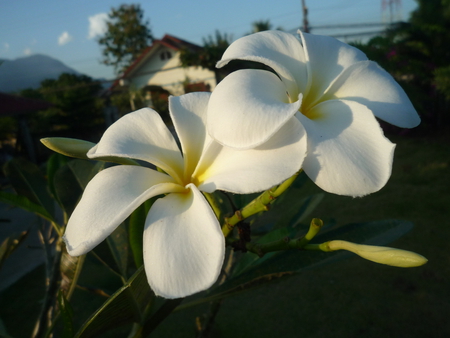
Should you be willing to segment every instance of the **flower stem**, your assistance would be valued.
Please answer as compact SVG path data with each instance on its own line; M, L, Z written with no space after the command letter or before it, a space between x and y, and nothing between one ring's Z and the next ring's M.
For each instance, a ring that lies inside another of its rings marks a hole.
M267 243L258 243L250 242L246 243L246 250L254 253L261 257L270 252L277 251L296 249L309 249L313 246L308 244L318 233L322 227L323 223L321 219L313 218L310 224L310 227L306 235L302 237L292 239L288 237L283 238L278 240ZM238 241L233 239L227 241Z
M225 218L225 223L222 227L222 232L226 238L234 228L236 224L245 219L253 215L263 211L267 211L269 209L268 205L274 201L278 197L287 190L287 189L294 181L301 172L301 170L295 174L291 177L279 185L268 190L267 190L257 197L243 208L241 210L237 210L234 215L228 218Z

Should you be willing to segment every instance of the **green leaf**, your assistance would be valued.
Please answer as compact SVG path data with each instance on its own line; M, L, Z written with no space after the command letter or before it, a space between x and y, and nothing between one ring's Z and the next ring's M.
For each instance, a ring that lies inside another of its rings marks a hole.
M52 218L54 217L54 202L49 192L46 179L43 174L35 164L23 159L17 158L6 163L4 171L11 184L17 193L19 195L24 196L34 203L43 207Z
M273 256L276 252L269 253L260 258L259 256L251 252L247 252L242 254L240 258L234 267L232 272L232 276L234 277L244 272L248 268L254 264L259 264ZM293 235L293 230L289 228L282 228L280 229L276 229L259 238L256 242L262 244L272 242L278 240L282 238L288 237Z
M273 228L296 227L307 218L322 200L325 195L321 193L309 196L305 196L302 188L309 178L302 172L297 178L289 189L278 198L270 206L270 210L264 213L263 217L256 217L252 224L252 233L253 235L267 232Z
M56 195L64 211L69 215L72 213L89 181L103 168L104 164L103 162L93 162L85 160L80 160L76 159L70 161L65 165L58 169L54 176L54 187Z
M123 223L117 227L110 236L107 237L107 242L112 255L119 271L120 275L126 279L127 277L128 254L129 248L128 233L126 227L124 223Z
M6 328L2 319L0 317L0 337L5 338L13 338L7 333Z
M143 266L143 233L145 224L145 220L147 215L145 205L142 205L134 211L131 215L129 221L129 239L132 252L134 260L136 266Z
M46 169L47 167L47 175L48 185L51 192L55 198L57 197L54 186L54 176L55 174L58 170L60 168L64 165L69 161L69 158L65 156L55 153L56 154L52 154L47 162Z
M243 273L226 281L226 282L212 290L204 299L183 305L183 308L204 302L220 299L248 289L253 288L272 281L284 276L293 275L297 273L342 259L352 255L347 252L336 252L328 253L317 251L288 250L277 253L260 264L255 264L249 268ZM315 237L314 241L319 243L334 239L339 239L346 240L357 243L373 245L384 245L400 237L410 231L413 226L411 222L399 220L386 220L366 223L351 224L331 229L325 233Z
M5 239L0 245L0 269L4 262L13 251L25 240L28 235L29 231L24 231L20 233L21 234L11 236Z
M143 312L145 308L149 303L153 294L149 287L143 267L140 267L134 275L128 280L126 284L113 294L82 326L75 336L77 338L95 337L111 329L135 322L138 323L143 320Z
M73 338L74 336L73 319L72 321L73 315L73 311L71 307L69 302L64 295L64 293L60 290L58 293L58 301L59 307L63 322L63 327L62 338Z
M0 201L8 204L36 214L39 216L44 218L50 221L54 221L53 218L43 206L34 203L30 201L27 197L10 193L4 191L0 191Z
M143 265L143 233L145 225L145 221L148 213L150 209L153 204L160 196L156 196L146 201L143 205L142 205L135 210L131 215L129 219L129 239L132 252L136 267L139 267Z

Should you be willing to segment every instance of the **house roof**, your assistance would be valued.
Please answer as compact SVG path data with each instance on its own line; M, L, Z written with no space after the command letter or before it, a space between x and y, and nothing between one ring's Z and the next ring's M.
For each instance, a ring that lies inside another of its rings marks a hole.
M168 34L165 34L163 38L159 40L154 40L152 45L146 48L141 54L125 71L120 78L125 78L127 77L152 55L158 50L160 46L164 46L173 50L177 51L183 48L188 49L192 51L198 51L202 49L202 47ZM119 80L116 80L111 87L112 88L116 87L119 83Z
M51 108L52 104L48 102L39 100L21 97L3 93L0 93L0 116L14 116L34 112L41 110Z

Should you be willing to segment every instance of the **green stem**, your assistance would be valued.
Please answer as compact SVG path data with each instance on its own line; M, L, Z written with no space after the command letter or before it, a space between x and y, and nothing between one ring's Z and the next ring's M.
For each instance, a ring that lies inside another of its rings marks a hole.
M257 197L243 208L241 210L237 210L234 215L228 218L225 218L225 223L222 227L222 232L226 238L234 228L236 224L245 219L253 215L263 211L267 211L269 209L268 205L274 201L278 197L287 190L287 189L294 181L301 172L301 170L295 174L291 177L278 186L274 187L271 189L267 190Z
M311 221L309 230L305 236L298 238L292 239L288 237L283 238L279 240L274 241L267 243L256 243L252 242L246 243L246 250L254 253L261 257L270 252L286 250L297 249L306 249L307 247L311 250L313 247L307 243L318 233L323 225L322 220L316 218ZM236 239L231 239L230 242Z
M314 250L316 251L331 252L335 250L331 250L328 244L330 242L323 242L325 243L317 244L310 244L306 245L303 249L308 250Z
M220 207L214 195L209 193L203 192L203 194L209 203L215 214L218 220L221 216L221 212Z

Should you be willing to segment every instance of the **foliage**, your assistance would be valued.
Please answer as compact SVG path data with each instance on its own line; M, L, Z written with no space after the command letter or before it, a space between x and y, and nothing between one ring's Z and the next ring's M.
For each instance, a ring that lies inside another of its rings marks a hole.
M208 69L215 72L217 82L219 82L223 75L221 71L215 67L217 60L219 60L231 42L231 37L226 33L221 33L217 29L214 36L209 35L208 37L203 39L203 47L200 51L196 51L185 48L180 50L180 60L183 67L198 66Z
M209 197L216 201L218 209L229 215L234 211L241 216L234 222L234 216L223 220L224 228L234 224L240 230L229 235L230 244L242 240L241 231L246 223L242 222L242 217L246 214L252 229L252 240L246 244L249 252L238 252L243 249L235 246L233 265L227 268L227 273L216 286L207 292L189 297L180 305L183 299L163 301L155 297L149 287L142 266L142 245L139 233L142 233L146 213L155 199L137 209L107 240L107 252L95 250L94 256L114 274L120 277L124 284L112 295L80 326L77 312L73 311L74 301L72 295L84 264L84 256L79 258L68 256L62 244L61 235L70 214L90 179L104 167L104 162L92 162L84 160L71 160L60 155L53 155L48 162L46 175L36 166L24 160L13 160L7 164L5 173L18 195L5 192L0 193L0 200L34 213L51 222L55 230L42 235L48 262L47 277L50 282L47 286L40 316L33 337L42 337L53 331L68 337L95 337L103 333L132 324L130 337L145 337L151 332L175 309L186 309L199 304L212 302L216 308L222 299L277 280L347 256L346 254L330 254L311 251L285 250L269 252L260 258L252 251L253 245L269 248L278 241L285 242L287 238L302 237L307 228L305 221L322 198L321 194L309 196L303 194L303 188L308 178L303 174L294 182L294 177L286 184L266 192L252 201L253 196L230 196L226 199L224 193L215 193ZM412 226L409 222L391 220L335 227L330 223L316 240L328 240L337 237L372 244L384 244L408 232ZM2 243L2 251L10 252L15 248L8 243L19 243L14 237ZM83 292L104 293L99 286L91 286ZM63 212L64 223L56 223L56 215ZM255 205L262 202L261 206L255 209ZM293 181L291 188L283 193ZM235 208L241 208L242 212L237 212ZM128 257L134 257L133 263Z
M149 21L144 19L144 14L139 4L123 4L116 8L112 8L107 23L107 32L98 41L102 49L103 58L102 63L114 66L116 73L124 71L143 50L154 40L149 25Z
M63 73L56 79L49 79L42 81L41 85L37 90L27 89L21 92L22 96L41 99L54 104L52 108L37 113L30 118L30 123L32 130L36 133L56 134L64 132L64 136L77 137L88 139L92 138L91 134L99 128L103 127L103 103L99 96L101 89L101 84L90 77L82 75Z
M450 100L450 74L448 70L450 57L450 14L450 2L446 0L418 0L418 7L412 14L408 22L395 25L386 31L384 35L373 38L365 44L353 44L364 51L370 59L377 61L384 68L391 73L404 88L425 121L429 124L437 125L450 122L450 118L447 113Z
M247 35L255 33L273 29L273 25L269 22L271 21L267 19L268 20L260 20L252 22L252 30Z

